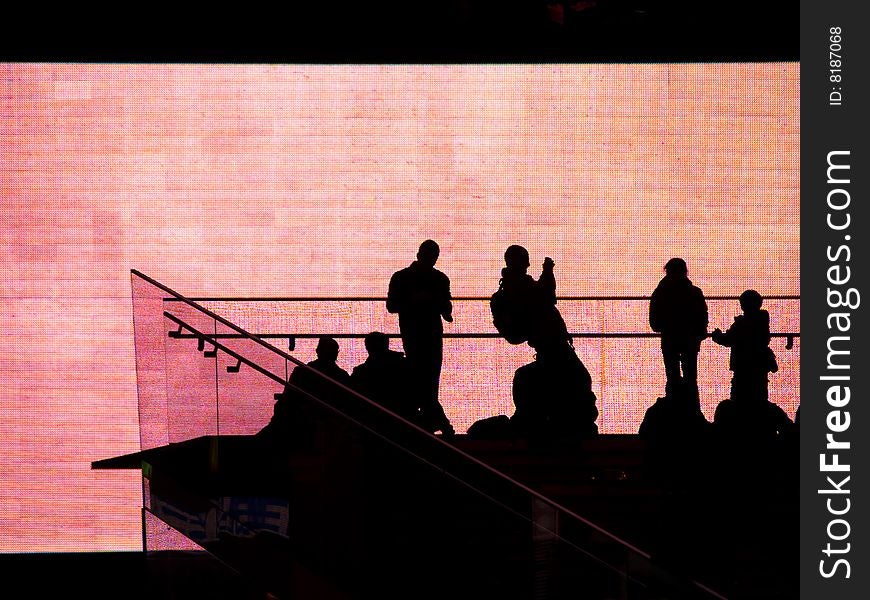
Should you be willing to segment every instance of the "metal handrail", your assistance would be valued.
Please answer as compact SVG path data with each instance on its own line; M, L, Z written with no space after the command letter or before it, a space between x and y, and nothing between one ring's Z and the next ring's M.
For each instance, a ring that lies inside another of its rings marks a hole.
M329 337L335 339L363 339L369 334L355 333L327 333L321 332L300 334L290 333L251 333L257 337L263 339L270 339L287 340L289 349L295 351L295 342L299 339L318 339L322 337ZM661 338L661 333L639 332L610 332L606 333L592 332L575 332L567 334L573 339L589 338L596 339ZM444 339L499 339L503 337L500 333L486 332L484 333L444 333L440 336ZM769 334L773 338L787 338L785 350L792 350L794 338L800 338L800 332L777 332ZM248 337L237 333L222 333L212 335L217 339L235 339ZM179 332L171 332L173 337L182 338L196 338L196 335ZM400 333L384 333L387 338L398 339L402 337ZM705 338L710 337L709 333Z
M373 296L295 297L269 296L255 297L229 297L192 297L187 299L193 302L385 302L387 298ZM336 339L363 339L368 333L334 332L287 333L283 332L259 332L251 335L264 339L288 339L291 343L297 339L316 339L322 337L330 337ZM653 338L659 338L662 334L655 332L569 332L569 337L576 339L588 338L593 339ZM592 295L588 296L560 296L556 299L571 302L580 301L649 301L651 296L625 295ZM477 332L451 333L445 332L440 336L444 339L493 339L502 338L501 334L494 332ZM792 349L794 338L800 338L800 332L771 332L771 338L786 338L787 342L786 349ZM481 302L490 300L490 296L460 296L451 298L455 301ZM799 295L776 294L764 296L764 300L801 300ZM738 295L705 296L710 301L740 300ZM229 339L243 336L236 334L217 334L219 338ZM400 333L384 333L389 338L402 338ZM163 300L169 302L181 301L173 297L168 297Z
M296 297L274 296L265 296L243 297L227 296L229 297L191 297L187 299L196 302L343 302L386 302L387 297L369 296L304 296ZM649 301L651 296L637 295L581 295L579 296L557 296L555 300L572 301ZM777 295L763 295L764 300L800 300L800 295L791 295L775 294ZM456 296L451 298L452 301L489 301L491 296ZM705 300L714 301L739 300L739 295L716 295L712 296L705 296ZM175 298L167 297L164 301L180 301Z
M337 339L364 338L369 334L353 333L307 333L303 334L287 333L252 333L251 335L266 339L283 339L287 338L310 339L316 339L322 337L331 337ZM619 332L607 333L585 332L574 332L567 334L573 338L656 338L661 337L661 333L635 332ZM486 332L484 333L445 333L440 336L445 339L470 339L503 338L499 333ZM769 334L772 338L800 338L800 332L777 332ZM241 334L215 334L216 339L227 339L248 337ZM387 338L401 338L401 333L383 333ZM196 337L189 334L181 334L173 337Z

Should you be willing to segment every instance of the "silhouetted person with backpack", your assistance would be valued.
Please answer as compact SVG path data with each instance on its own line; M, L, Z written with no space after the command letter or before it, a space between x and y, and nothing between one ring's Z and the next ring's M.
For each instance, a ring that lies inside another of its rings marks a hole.
M505 250L504 258L506 265L502 270L499 290L492 296L491 307L495 326L505 339L513 344L528 342L529 346L536 349L546 346L566 345L570 347L571 342L566 325L556 305L556 283L554 273L554 261L548 257L544 260L541 276L536 280L527 273L530 263L528 250L518 245L512 245Z
M707 304L702 291L688 279L686 262L680 258L672 258L665 265L666 274L651 295L649 310L649 323L652 330L661 333L661 346L666 375L667 386L672 386L684 381L697 389L697 362L701 341L707 336L708 316Z
M513 397L516 410L510 421L512 434L528 438L536 443L583 438L597 433L596 419L598 415L595 395L591 387L591 376L575 352L565 322L556 306L556 283L554 273L554 261L546 256L540 277L536 280L527 273L530 263L529 251L519 245L510 245L504 253L505 266L502 270L498 291L492 296L490 305L495 326L504 339L513 344L527 343L536 350L534 361L517 369L513 382Z
M426 428L432 432L440 431L445 435L452 435L454 431L438 399L439 382L443 357L443 328L442 319L452 323L452 308L449 277L434 267L441 252L438 243L428 239L420 245L416 260L410 266L395 273L390 280L386 306L389 313L398 313L400 330L404 350L410 365Z
M389 338L381 332L372 332L365 337L365 345L368 355L365 361L353 369L351 376L351 382L355 390L389 410L416 424L420 423L416 396L410 392L411 379L408 362L403 353L389 348Z
M711 333L714 343L731 348L728 368L733 372L731 391L731 399L736 402L766 402L768 398L768 373L778 371L775 356L769 346L771 338L770 331L770 317L768 311L761 308L763 301L762 297L756 290L745 290L740 297L740 304L743 314L736 316L730 328L724 333L718 328Z

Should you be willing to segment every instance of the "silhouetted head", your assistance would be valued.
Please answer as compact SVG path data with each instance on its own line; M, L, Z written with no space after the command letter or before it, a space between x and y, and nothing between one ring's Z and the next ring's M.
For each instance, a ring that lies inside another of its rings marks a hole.
M504 253L504 258L507 268L516 271L524 271L529 267L530 263L529 252L523 247L519 245L510 245Z
M339 352L339 345L337 341L330 337L320 337L316 349L316 354L319 359L331 362L336 362Z
M417 253L417 258L418 262L425 266L434 267L440 254L440 249L437 243L432 240L426 240L421 244Z
M668 276L675 277L686 277L688 272L686 261L681 258L671 258L666 264L664 268Z
M381 332L375 331L365 336L364 341L366 349L370 355L385 354L389 348L389 339L387 335Z
M739 298L741 309L745 312L751 312L760 310L763 302L762 296L756 291L751 289L743 292Z

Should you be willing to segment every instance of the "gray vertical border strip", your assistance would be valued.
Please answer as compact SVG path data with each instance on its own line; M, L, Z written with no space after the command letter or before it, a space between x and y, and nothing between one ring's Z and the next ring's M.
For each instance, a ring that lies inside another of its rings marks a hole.
M801 598L849 600L867 598L870 587L870 560L866 489L870 413L866 408L870 378L868 319L870 288L867 284L870 261L866 232L870 231L867 185L870 168L866 128L868 63L866 50L870 24L862 14L863 3L845 0L811 1L801 1L801 377L801 500L800 547ZM861 294L857 307L837 306L837 296L829 302L829 289L846 294L851 287ZM828 391L837 386L849 386L850 402L837 407L828 402ZM850 465L848 471L824 471L820 463L821 453L830 465L838 453L838 463ZM844 152L831 158L840 165L849 164L851 168L832 171L832 184L828 180L828 154L833 151ZM849 449L826 448L829 432L837 442L849 442ZM840 42L831 40L831 27L841 27ZM831 313L849 313L847 318L829 323ZM831 336L840 336L830 347L850 354L829 354ZM829 212L834 225L843 226L849 214L849 226L839 230L828 225ZM830 52L841 55L842 65L832 64ZM849 266L849 281L835 284L828 275L843 280ZM848 380L821 380L831 375L848 376ZM837 210L828 206L828 195L832 193L832 204L843 207ZM845 411L849 411L849 427L844 427ZM838 99L834 91L842 94L840 105L831 105ZM829 359L842 368L829 368ZM831 81L833 75L841 75L841 81ZM849 493L838 493L837 486Z

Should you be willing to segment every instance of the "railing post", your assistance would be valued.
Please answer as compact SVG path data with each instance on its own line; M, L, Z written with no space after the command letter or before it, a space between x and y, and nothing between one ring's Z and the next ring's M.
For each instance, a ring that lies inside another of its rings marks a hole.
M532 498L532 536L534 569L533 596L535 600L546 600L552 597L553 585L559 574L559 567L556 560L556 546L559 538L558 531L559 527L558 512L554 507L538 498Z

